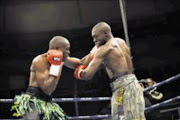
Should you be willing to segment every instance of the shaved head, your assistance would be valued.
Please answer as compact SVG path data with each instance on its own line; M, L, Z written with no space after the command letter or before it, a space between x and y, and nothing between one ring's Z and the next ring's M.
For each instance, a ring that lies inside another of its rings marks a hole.
M111 32L111 27L105 22L100 22L98 23L93 27L92 32Z
M59 50L63 52L63 59L64 59L70 55L70 44L68 40L69 39L64 38L66 37L58 36L56 36L52 38L49 43L49 49Z
M93 37L93 41L95 44L95 45L99 46L103 45L109 40L113 37L111 30L110 24L109 26L106 22L100 22L98 23L92 28L91 35Z
M68 45L70 44L68 40L64 37L60 36L56 36L52 38L49 43L49 49L56 49L63 48Z

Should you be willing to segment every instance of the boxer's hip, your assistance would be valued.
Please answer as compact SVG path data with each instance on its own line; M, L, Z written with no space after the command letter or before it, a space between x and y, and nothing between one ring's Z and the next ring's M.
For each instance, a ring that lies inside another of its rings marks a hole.
M28 94L42 100L47 101L45 102L52 101L52 96L46 94L38 87L29 86L26 91L26 94Z
M136 76L133 74L128 74L126 71L125 73L121 73L118 77L116 77L114 81L111 83L110 84L112 91L114 91L120 88L124 88L124 89L130 84L134 82L138 83Z
M51 101L51 96L49 96L43 93L40 88L36 87L28 87L28 88L25 94L17 95L16 95L15 99L17 100L14 103L14 104L11 109L14 110L15 110L14 116L22 116L29 112L32 112L33 109L30 107L35 107L34 109L40 114L42 115L43 119L54 117L56 118L60 118L62 120L66 120L67 118L66 114L65 113L59 105ZM49 118L48 120L50 120Z

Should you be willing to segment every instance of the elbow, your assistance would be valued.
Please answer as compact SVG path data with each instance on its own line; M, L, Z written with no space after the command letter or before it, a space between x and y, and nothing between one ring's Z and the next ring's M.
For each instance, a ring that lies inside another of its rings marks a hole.
M85 78L83 79L85 80L91 80L91 77L87 77Z
M86 80L90 80L94 77L91 75L90 75L86 77Z
M94 77L92 76L89 75L88 77L87 75L85 80L90 80Z
M91 80L93 76L89 74L86 73L88 72L82 72L81 77L83 80Z

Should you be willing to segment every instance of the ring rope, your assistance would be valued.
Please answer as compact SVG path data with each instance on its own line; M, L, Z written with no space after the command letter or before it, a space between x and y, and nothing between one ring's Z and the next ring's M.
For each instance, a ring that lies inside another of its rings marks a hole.
M180 78L180 74L178 74L174 76L163 81L158 83L151 87L148 87L144 89L144 92L148 91L156 87L158 87L171 82L176 80Z
M68 117L69 120L83 119L110 119L111 117L111 115L109 114L105 114L107 115L99 115L85 116L76 116Z
M103 119L101 118L106 119L112 118L111 117L111 115L109 114L105 114L107 115L99 115L85 116L74 116L68 117L69 120L84 119ZM145 109L145 113L150 112L150 110L152 110L156 108L160 107L168 103L171 103L172 102L180 99L180 96L178 96L170 99L157 104L151 105L153 106L147 107ZM20 119L3 119L6 120L22 120Z
M53 98L52 101L55 102L78 102L93 101L106 101L111 99L111 97L84 97L82 98ZM151 87L147 87L149 88L144 89L144 92L148 91L156 87L162 86L163 85L174 81L180 78L180 74L176 75L163 81L158 83ZM0 102L9 103L11 103L15 101L14 99L0 99Z
M77 101L75 102L91 101L105 101L110 100L110 97L85 97L87 98L83 97L85 98L53 98L52 101L57 102L70 102ZM111 118L111 115L109 114L105 115L100 115L84 116L75 116L69 117L67 118L71 120L80 119L100 119L104 118L102 119L107 119ZM155 104L149 107L145 108L145 112L148 112L153 109L157 108L173 101L178 100L180 99L180 96L178 96L170 99L157 104ZM154 86L146 88L144 91L145 92L152 89L156 87L158 87L171 82L178 79L179 77L180 79L180 74L177 75L172 77L156 84ZM11 103L15 101L15 99L0 99L0 102L7 103ZM3 119L6 120L22 120L20 119Z
M71 101L78 102L91 101L105 101L110 100L110 97L83 97L81 98L53 98L53 101L56 102L73 102Z
M79 119L100 119L101 118L106 119L110 119L111 117L111 115L109 114L105 114L107 115L100 115L86 116L76 116L70 117L68 118L72 120ZM153 106L147 107L145 109L145 113L150 112L150 110L152 110L156 108L160 107L168 103L171 103L172 102L180 99L180 96L178 96L170 99L157 104L151 105Z
M168 100L164 101L160 103L155 104L149 107L147 107L145 108L145 112L149 112L149 110L154 110L152 109L157 108L164 105L168 103L171 103L172 102L180 99L180 96L178 96L173 98L172 98Z
M93 101L106 101L110 100L110 97L83 97L81 98L53 98L52 101L55 102L78 102ZM5 103L12 103L16 100L14 99L0 99L0 102Z

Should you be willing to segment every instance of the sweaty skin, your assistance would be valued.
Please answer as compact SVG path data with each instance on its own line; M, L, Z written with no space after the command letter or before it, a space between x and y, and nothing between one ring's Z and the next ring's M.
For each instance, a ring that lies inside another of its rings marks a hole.
M64 63L64 62L60 65L60 68L58 76L54 76L49 74L50 67L51 65L48 60L47 57L47 53L46 53L39 55L34 58L31 65L30 70L29 86L37 87L41 88L41 89L45 94L49 95L53 94L52 93L56 88L60 78L62 70ZM69 41L65 38L63 37L57 36L53 38L52 39L49 44L49 49L53 49L58 51L62 51L63 53L63 61L64 61L69 57L70 51L70 45Z
M82 79L91 79L98 69L101 64L104 63L105 66L108 73L110 77L116 76L121 72L125 72L132 73L133 68L132 61L131 61L129 49L123 40L119 38L112 38L112 39L108 41L105 45L101 46L97 49L97 51L94 56L94 58L90 63L86 69L81 74Z
M94 57L95 54L97 50L97 46L94 46L88 55L87 55L81 59L81 64L88 66L90 62L91 62Z
M64 60L64 65L72 69L74 69L79 65L84 65L88 66L88 65L92 60L96 51L97 51L97 46L94 46L89 54L88 54L81 59L80 59L73 57L67 57L65 61Z
M42 89L45 94L49 95L53 94L52 93L56 88L60 78L63 67L64 64L67 68L75 69L77 65L83 64L88 65L91 60L90 55L91 54L86 55L84 58L80 59L73 57L69 57L70 53L70 43L68 41L64 41L66 42L61 43L62 48L64 48L60 50L63 51L63 64L61 66L58 77L53 76L49 75L49 70L51 65L50 64L47 59L47 53L46 53L39 55L33 59L30 70L31 71L30 75L29 86L38 87ZM51 45L51 43L50 42L50 45L53 46L55 45Z
M75 74L78 79L82 79L86 80L91 79L99 68L100 65L103 64L105 65L107 71L110 78L113 78L110 84L111 88L112 88L111 107L112 120L118 120L121 115L123 115L124 119L127 120L145 120L144 111L144 103L143 92L140 86L136 77L133 73L133 66L132 61L130 55L129 49L123 39L113 37L111 30L111 28L108 24L104 22L99 22L101 23L98 23L93 27L92 32L93 41L97 47L97 49L92 60L86 68L77 68L75 72L77 74Z
M103 61L107 71L111 72L112 76L113 77L118 75L118 73L123 72L133 73L132 72L133 70L133 66L132 61L130 57L130 54L129 49L125 43L124 40L123 40L119 38L112 38L111 40L107 42L107 47L112 47L111 52L106 56L104 56L104 61Z
M46 52L45 54L39 55L33 60L31 66L31 70L30 77L29 86L38 87L40 87L43 91L45 93L48 95L52 95L51 94L55 89L59 81L59 77L60 78L63 66L63 64L61 65L60 72L58 76L58 77L53 76L49 75L49 71L50 65L46 59Z

